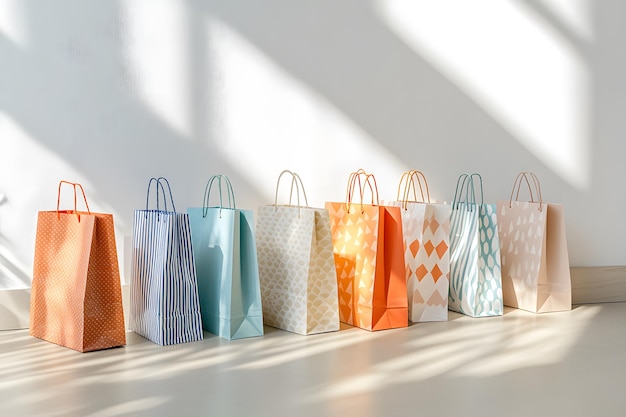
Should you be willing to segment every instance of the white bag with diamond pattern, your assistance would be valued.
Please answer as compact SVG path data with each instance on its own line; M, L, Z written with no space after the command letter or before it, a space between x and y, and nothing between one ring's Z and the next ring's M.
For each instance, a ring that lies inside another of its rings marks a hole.
M412 170L403 173L398 188L397 200L384 203L389 205L401 207L402 223L404 241L409 317L410 322L448 321L449 263L449 243L451 207L449 205L431 202L427 180L421 171ZM421 198L418 202L416 187L419 187ZM413 193L413 200L410 200L411 189Z

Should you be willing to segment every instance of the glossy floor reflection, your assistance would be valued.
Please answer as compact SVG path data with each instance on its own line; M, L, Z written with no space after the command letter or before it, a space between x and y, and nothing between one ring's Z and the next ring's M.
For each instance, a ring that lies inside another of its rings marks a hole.
M372 333L345 325L340 332L311 336L301 336L270 328L264 337L229 342L206 333L205 341L166 347L160 347L129 332L127 347L82 354L29 337L26 330L0 332L0 416L76 416L87 417L154 416L456 416L591 416L622 416L626 405L626 303L578 306L572 312L537 315L507 308L504 317L475 319L451 313L448 322L412 324L409 328Z

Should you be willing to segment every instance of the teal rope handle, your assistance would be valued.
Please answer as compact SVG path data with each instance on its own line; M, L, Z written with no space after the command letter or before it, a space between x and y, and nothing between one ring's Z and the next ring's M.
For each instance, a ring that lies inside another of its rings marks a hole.
M216 180L218 185L219 198L220 218L221 216L221 210L225 208L235 210L236 206L235 197L232 185L228 177L224 175L213 175L207 182L205 189L203 200L203 218L207 217L210 202L210 198L212 187ZM224 207L223 201L222 180L226 186L228 201L228 207Z

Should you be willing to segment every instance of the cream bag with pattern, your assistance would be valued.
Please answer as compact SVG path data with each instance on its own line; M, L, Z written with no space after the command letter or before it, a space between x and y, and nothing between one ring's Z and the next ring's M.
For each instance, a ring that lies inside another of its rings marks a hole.
M539 180L534 173L522 172L517 176L509 201L501 201L497 202L498 227L501 249L503 295L505 305L537 313L557 311L566 311L571 309L571 279L562 205L543 203ZM530 201L518 201L520 189L525 180L530 192ZM517 189L515 200L512 199Z
M283 171L278 178L274 204L258 208L256 236L264 323L270 326L305 335L339 330L337 282L330 228L329 214L326 209L309 207L300 176L290 171ZM280 180L284 174L290 174L292 178L288 205L277 205ZM297 197L297 205L291 205L295 190ZM300 205L300 194L304 197L304 206Z

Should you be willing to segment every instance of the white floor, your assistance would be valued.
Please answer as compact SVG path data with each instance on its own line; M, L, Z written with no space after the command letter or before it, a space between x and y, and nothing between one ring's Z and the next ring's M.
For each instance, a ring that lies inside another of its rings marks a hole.
M0 416L75 416L88 417L149 416L337 416L352 417L385 416L626 416L626 303L578 306L572 312L537 315L508 309L504 317L475 319L451 313L449 322L415 324L407 328L372 333L347 326L339 332L305 337L266 327L265 337L228 342L206 333L205 341L166 347L159 347L129 332L127 347L82 354L30 337L26 330L0 332Z

